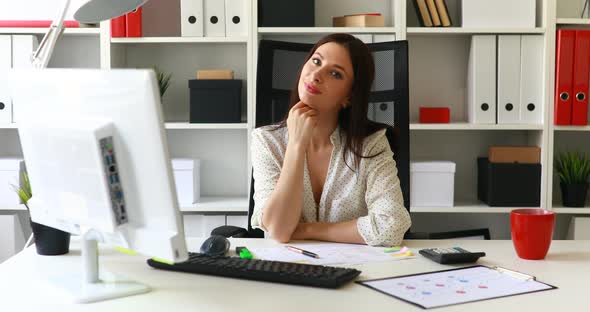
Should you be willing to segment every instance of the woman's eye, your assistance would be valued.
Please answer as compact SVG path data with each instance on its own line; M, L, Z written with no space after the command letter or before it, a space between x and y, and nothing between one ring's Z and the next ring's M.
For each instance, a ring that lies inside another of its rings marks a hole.
M332 71L331 74L334 77L338 79L342 79L343 77L341 73L340 75L340 73L336 71Z
M313 58L312 61L314 64L319 65L321 64L321 61L317 58Z

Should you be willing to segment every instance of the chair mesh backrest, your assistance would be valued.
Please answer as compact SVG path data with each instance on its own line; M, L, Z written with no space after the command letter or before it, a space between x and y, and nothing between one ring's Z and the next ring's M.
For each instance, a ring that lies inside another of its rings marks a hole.
M408 90L408 55L407 41L397 41L368 44L375 62L375 78L369 100L368 119L389 125L387 136L396 161L405 205L409 210L409 113ZM259 46L257 77L256 123L256 127L264 126L281 121L288 112L290 95L291 90L297 82L299 71L313 44L265 40L261 40ZM252 180L250 194L250 204L248 216L248 229L251 233L250 218L254 208L253 195L254 179Z

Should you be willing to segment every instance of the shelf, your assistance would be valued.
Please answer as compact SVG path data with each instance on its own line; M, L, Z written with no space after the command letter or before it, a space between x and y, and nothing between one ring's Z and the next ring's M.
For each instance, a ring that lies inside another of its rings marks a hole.
M17 129L17 127L16 123L0 123L0 129Z
M391 27L259 27L257 31L261 34L290 34L294 35L311 34L343 33L368 34L395 34L395 28Z
M0 207L0 211L25 211L27 210L25 206L21 204L14 207Z
M248 128L248 123L213 123L209 124L199 123L177 122L165 122L165 128L173 130L176 129L188 129L186 130L195 129L204 129L221 130L244 129ZM11 124L0 124L0 129L18 129L16 122Z
M410 130L543 130L544 125L530 124L475 124L463 122L458 123L440 124L432 124L410 123Z
M590 25L590 19L586 18L557 18L556 22L558 26L559 25Z
M45 34L49 28L30 28L26 27L18 28L0 28L0 34ZM83 28L65 28L63 34L68 35L100 35L100 28L96 27L85 27L87 28L81 27Z
M553 211L557 214L590 214L590 207L571 207L553 206Z
M111 43L124 44L151 43L246 43L249 39L246 37L139 37L135 38L111 38Z
M165 129L211 129L215 130L234 129L247 129L249 124L245 123L213 123L209 124L203 123L174 122L165 122Z
M501 34L506 33L513 34L545 34L545 28L473 28L451 27L407 27L407 34Z
M460 203L453 207L410 207L410 212L413 213L503 213L510 213L510 211L518 207L491 207L485 204L481 203L466 203L462 204Z
M552 128L556 131L590 131L590 126L555 126Z
M201 197L199 201L191 206L184 206L179 209L183 212L243 212L247 213L249 204L249 199L246 197Z

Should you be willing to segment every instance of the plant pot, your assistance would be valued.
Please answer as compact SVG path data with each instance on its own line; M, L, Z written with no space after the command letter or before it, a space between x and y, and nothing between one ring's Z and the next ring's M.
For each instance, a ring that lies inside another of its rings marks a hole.
M586 196L589 184L585 183L572 184L560 183L562 193L562 197L563 205L567 207L584 207L586 199Z
M36 249L39 255L62 255L69 252L70 237L70 233L66 232L31 221L30 223L33 232Z

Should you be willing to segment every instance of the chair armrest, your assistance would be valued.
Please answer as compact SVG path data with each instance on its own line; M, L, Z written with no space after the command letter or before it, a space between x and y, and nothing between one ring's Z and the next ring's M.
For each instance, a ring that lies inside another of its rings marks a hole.
M220 235L226 237L247 237L248 233L246 229L240 227L234 226L229 226L225 225L227 226L221 226L216 228L212 230L211 235Z
M404 238L405 239L430 239L430 236L428 232L409 232L409 231L405 233Z

